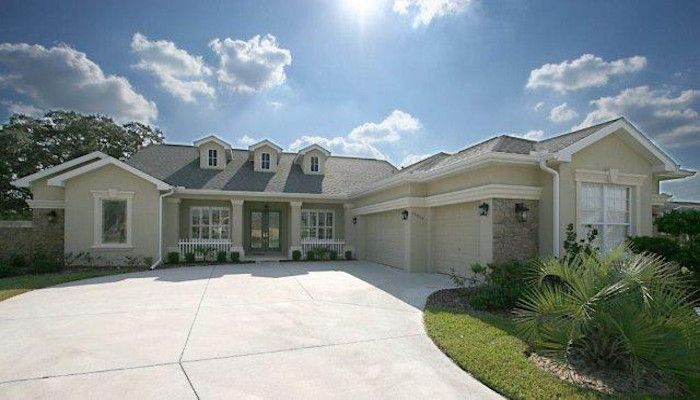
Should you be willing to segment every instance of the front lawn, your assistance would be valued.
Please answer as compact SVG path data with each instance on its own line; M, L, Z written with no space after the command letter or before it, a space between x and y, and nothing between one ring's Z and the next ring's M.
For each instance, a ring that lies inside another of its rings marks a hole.
M102 270L69 271L56 273L37 275L26 275L4 278L0 278L0 301L32 290L56 285L67 282L108 275L130 272L129 270L102 269Z

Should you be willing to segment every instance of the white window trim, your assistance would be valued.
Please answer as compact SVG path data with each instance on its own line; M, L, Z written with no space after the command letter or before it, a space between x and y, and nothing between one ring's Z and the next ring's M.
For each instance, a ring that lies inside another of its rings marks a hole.
M310 159L309 171L313 173L320 173L320 158L317 156L311 156ZM314 166L315 164L316 169L314 171ZM314 165L314 159L316 162Z
M201 238L194 238L192 234L193 222L193 214L195 210L208 210L209 214L209 239L201 239L203 240L207 240L212 239L212 229L213 225L211 224L212 216L212 210L217 209L221 211L226 210L229 214L229 221L228 238L218 238L221 240L231 240L232 234L232 213L230 207L222 207L216 206L212 207L208 206L194 206L190 207L189 216L189 226L188 237L191 239L199 239ZM198 226L202 226L201 222Z
M107 249L111 248L118 249L125 249L132 248L133 228L132 222L133 208L133 202L134 192L123 191L119 191L115 189L110 189L103 191L91 191L94 202L94 221L93 248L100 248ZM102 237L103 222L102 211L103 211L102 204L104 200L126 200L127 204L126 237L126 243L102 243Z
M260 155L260 169L263 170L270 170L271 168L271 153L267 152L261 152ZM266 162L264 158L266 154L268 159L267 162L267 168L265 165Z
M625 226L629 228L627 230L628 236L639 235L639 214L633 214L633 209L639 210L639 186L634 187L629 185L624 185L608 183L594 182L586 182L577 180L576 185L576 232L580 239L587 233L583 230L584 225L599 226L601 227L598 233L601 247L603 247L605 238L605 226ZM602 208L603 220L599 223L584 223L582 216L582 208L581 204L582 196L582 186L584 183L598 185L602 185ZM605 189L610 186L618 186L626 189L629 197L627 210L628 216L628 223L612 223L607 221L606 204L606 198Z
M207 156L208 154L208 166L211 167L218 167L218 153L217 149L208 149Z
M324 213L328 213L332 214L332 218L333 224L329 227L332 229L332 233L331 238L324 238L327 239L336 239L336 228L337 224L336 219L335 210L331 209L301 209L302 217L304 213L316 213L316 218L317 224L313 227L317 229L317 232L316 236L318 236L318 227L319 229L318 220L318 213L322 212ZM303 238L303 231L305 228L302 222L300 226L301 231L299 236ZM308 225L306 229L310 229L312 227ZM325 229L330 226L324 226ZM312 239L318 239L317 238L310 238ZM307 216L307 222L309 219Z

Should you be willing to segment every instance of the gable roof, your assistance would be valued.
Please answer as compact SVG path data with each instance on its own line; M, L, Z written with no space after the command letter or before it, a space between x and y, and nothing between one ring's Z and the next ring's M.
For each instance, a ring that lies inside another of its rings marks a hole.
M209 135L209 136L199 139L193 142L194 146L197 147L209 142L215 142L225 148L223 149L230 150L231 148L232 147L228 143L214 135Z
M279 163L276 173L262 172L255 172L247 150L232 149L232 157L223 170L203 169L199 167L199 151L191 146L162 144L148 146L137 153L126 163L170 185L190 189L289 194L314 194L339 197L347 196L351 192L359 189L372 182L380 180L395 173L396 168L387 162L381 160L333 156L327 157L324 175L314 175L304 174L300 165L294 161L298 154L284 152L279 154Z
M99 151L95 151L85 155L69 160L65 162L39 171L11 182L12 185L19 188L27 188L31 186L31 183L42 178L59 173L73 167L98 159L108 157L107 155Z
M272 148L280 154L283 150L281 147L266 139L261 141L250 146L249 145L249 150L252 151L265 146L268 146Z
M103 157L99 160L82 166L69 171L63 174L51 178L46 182L51 186L65 186L65 181L78 176L98 169L108 165L113 165L154 184L158 190L167 190L172 188L170 185L134 167L112 157L103 154Z
M319 151L327 157L331 155L330 151L319 145L319 144L314 143L312 144L307 146L298 151L298 155L303 155L310 151L314 150L318 150Z

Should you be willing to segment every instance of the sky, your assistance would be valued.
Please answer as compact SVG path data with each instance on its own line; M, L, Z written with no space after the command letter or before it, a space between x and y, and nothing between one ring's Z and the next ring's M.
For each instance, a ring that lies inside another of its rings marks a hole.
M609 1L434 0L176 1L4 1L0 11L0 122L16 111L36 115L53 108L109 115L119 122L140 121L162 128L169 143L187 143L212 133L241 148L266 138L292 152L312 142L326 146L333 154L383 158L401 167L438 151L454 152L498 134L509 134L538 140L624 115L685 168L700 168L700 1ZM700 178L696 177L662 186L678 200L700 200Z

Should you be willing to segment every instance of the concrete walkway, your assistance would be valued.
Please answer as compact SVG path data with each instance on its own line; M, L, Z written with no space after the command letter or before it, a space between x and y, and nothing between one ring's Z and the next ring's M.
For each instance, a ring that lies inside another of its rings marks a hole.
M388 398L484 399L500 397L453 364L425 335L421 311L428 293L451 285L448 276L425 274L411 274L367 262L328 262L324 263L272 263L178 268L95 278L31 292L0 302L0 398L195 399L297 398L340 399Z

